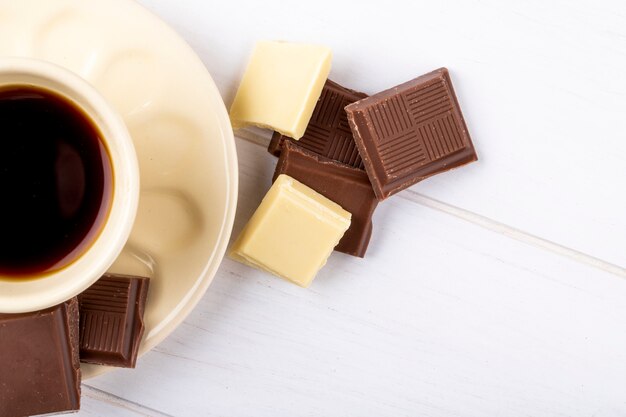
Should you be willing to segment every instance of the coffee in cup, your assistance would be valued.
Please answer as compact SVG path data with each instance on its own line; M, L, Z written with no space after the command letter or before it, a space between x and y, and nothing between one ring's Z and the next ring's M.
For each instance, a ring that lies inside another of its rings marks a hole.
M132 139L122 118L92 85L75 73L43 60L10 57L0 59L0 313L20 313L45 309L59 304L86 290L112 266L130 236L139 200L139 170Z
M50 90L26 85L10 85L0 88L0 200L0 230L2 234L0 241L0 276L16 279L29 279L43 277L72 263L93 241L100 231L111 205L113 176L111 160L101 133L92 120L78 107L68 99Z

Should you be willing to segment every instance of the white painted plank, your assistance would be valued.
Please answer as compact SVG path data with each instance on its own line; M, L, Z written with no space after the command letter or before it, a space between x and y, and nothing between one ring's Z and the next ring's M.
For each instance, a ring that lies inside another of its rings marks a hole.
M140 0L182 34L198 52L215 79L228 104L232 98L254 42L264 38L323 43L334 48L332 79L372 94L442 65L451 68L455 86L481 160L477 164L433 178L413 187L418 192L621 266L626 266L626 200L622 191L626 185L626 117L626 3L619 0L532 1L518 2L511 0L391 1L382 5L377 1L341 2L330 0L299 2L241 0L230 2Z
M137 370L117 371L89 383L116 395L175 416L316 416L320 415L433 416L618 416L626 413L626 302L626 281L587 265L520 242L404 198L396 198L383 203L376 214L374 236L366 260L335 254L308 291L226 259L206 297L185 323L167 340L141 360ZM239 231L269 185L273 159L261 147L238 139L241 181L240 204L235 230Z
M100 417L104 416L127 417L143 417L148 415L143 414L139 414L101 401L88 398L83 398L81 406L81 411L72 415L79 417Z
M81 410L74 415L78 417L101 417L105 416L126 417L169 417L155 410L146 408L140 405L136 404L111 396L111 395L85 385L82 386L81 406Z
M520 242L452 216L456 206L566 246L625 267L626 222L622 218L626 203L619 192L626 182L621 163L626 155L622 109L626 103L626 31L626 6L619 1L545 3L537 0L520 4L489 1L431 3L398 1L381 8L380 3L364 0L355 11L349 2L316 1L314 8L308 2L171 2L147 0L141 1L174 25L201 55L228 102L232 97L253 41L264 37L327 43L335 50L333 79L371 93L443 64L449 66L482 161L478 164L429 180L413 188L427 199L406 194L382 204L377 213L373 244L365 261L335 253L310 290L304 290L227 260L200 306L168 340L140 361L138 370L120 370L89 383L119 397L125 413L152 409L176 416L310 415L549 416L620 416L626 414L626 320L626 283L616 276ZM242 186L236 231L240 230L267 188L275 160L258 147L239 140ZM115 416L113 404L87 398L85 413ZM345 15L351 17L350 27L334 27ZM368 25L381 16L385 23L378 31ZM330 7L340 16L325 15ZM568 252L576 260L584 255ZM419 25L409 20L419 15Z

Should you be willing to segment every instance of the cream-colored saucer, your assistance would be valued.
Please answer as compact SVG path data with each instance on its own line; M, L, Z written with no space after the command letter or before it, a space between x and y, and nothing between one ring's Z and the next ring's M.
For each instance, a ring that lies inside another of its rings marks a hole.
M93 84L123 117L132 136L138 156L141 176L141 193L137 219L127 245L111 271L148 276L152 278L146 313L146 331L140 353L145 353L165 338L187 315L206 291L223 257L232 227L237 197L237 162L233 135L226 110L217 88L202 63L189 46L168 26L132 0L0 0L0 56L34 57L47 60L72 70ZM83 366L84 377L88 378L105 371L105 367Z

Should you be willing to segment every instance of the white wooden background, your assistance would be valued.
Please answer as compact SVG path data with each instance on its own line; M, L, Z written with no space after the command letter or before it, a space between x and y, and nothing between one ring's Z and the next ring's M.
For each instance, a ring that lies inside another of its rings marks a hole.
M402 1L142 0L143 4L173 26L201 56L229 105L254 42L260 38L325 43L335 50L331 79L371 94L443 65L449 68L481 161L476 164L423 182L378 206L370 251L364 261L336 253L308 291L226 259L203 301L174 334L140 361L137 370L114 372L85 383L82 416L587 416L626 416L626 3L621 0L504 1L498 0ZM241 182L240 201L234 233L238 233L269 186L275 159L265 152L266 135L246 131L237 137Z

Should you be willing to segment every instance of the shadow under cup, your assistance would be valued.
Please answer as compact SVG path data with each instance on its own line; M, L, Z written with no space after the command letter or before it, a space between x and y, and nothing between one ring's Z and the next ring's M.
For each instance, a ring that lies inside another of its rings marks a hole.
M43 278L69 265L81 256L93 243L101 231L110 211L113 194L113 167L105 139L95 122L71 99L46 88L23 84L0 86L0 194L3 202L0 206L0 279L18 280Z

